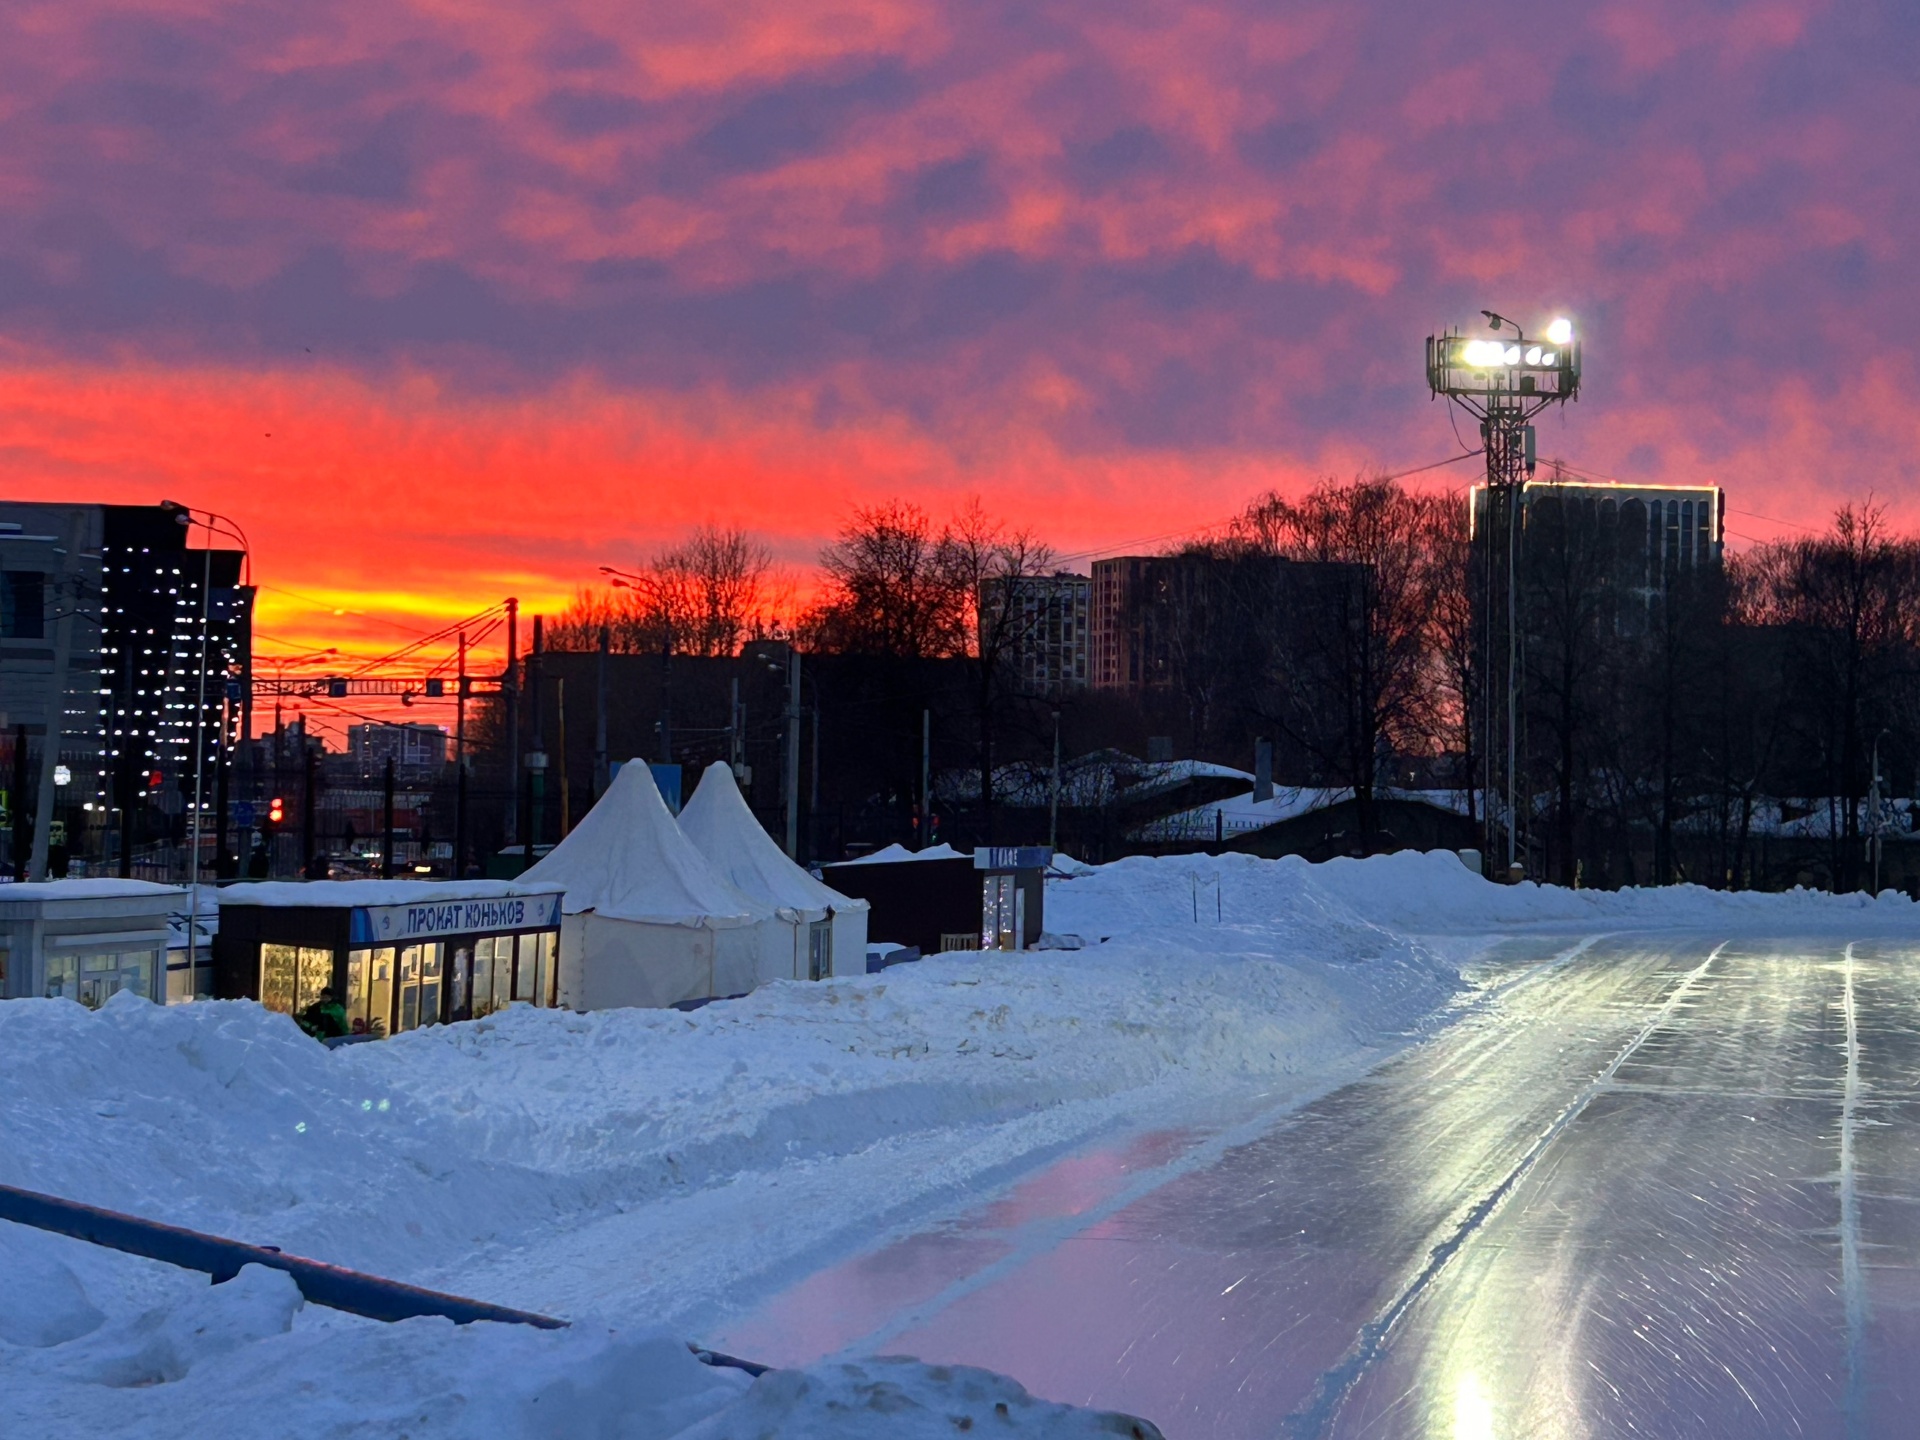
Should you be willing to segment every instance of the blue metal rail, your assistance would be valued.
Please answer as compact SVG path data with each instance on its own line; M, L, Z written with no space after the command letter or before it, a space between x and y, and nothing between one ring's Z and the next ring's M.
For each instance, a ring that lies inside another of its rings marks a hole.
M0 1185L0 1219L57 1233L130 1254L209 1274L216 1284L235 1277L245 1265L256 1264L289 1273L308 1302L389 1323L421 1316L440 1316L461 1324L483 1321L522 1324L544 1329L568 1328L567 1320L417 1287L286 1253L275 1247L248 1244L23 1189ZM769 1367L690 1344L693 1354L705 1364L739 1369L757 1377Z

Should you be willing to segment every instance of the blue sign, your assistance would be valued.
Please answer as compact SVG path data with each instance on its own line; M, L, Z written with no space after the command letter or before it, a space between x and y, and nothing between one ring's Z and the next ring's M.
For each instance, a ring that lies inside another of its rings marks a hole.
M354 908L350 920L350 941L355 945L396 943L447 935L558 928L561 920L560 893L450 901L430 901L413 904Z
M653 777L669 809L673 814L678 815L682 807L682 767L678 764L650 763L649 767Z
M234 815L235 821L241 828L249 827L254 823L255 813L253 805L249 802L241 801L234 806Z
M1048 846L1009 846L991 847L981 846L973 851L974 867L979 870L992 870L1043 869L1051 863L1053 852Z

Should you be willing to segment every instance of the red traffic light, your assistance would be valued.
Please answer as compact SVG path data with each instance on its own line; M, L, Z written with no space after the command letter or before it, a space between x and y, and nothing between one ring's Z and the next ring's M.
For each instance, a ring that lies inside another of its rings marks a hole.
M271 824L278 824L283 822L285 813L283 801L279 796L270 799L267 818Z
M146 782L149 789L157 789L162 786L164 777L161 771L155 770L148 774Z

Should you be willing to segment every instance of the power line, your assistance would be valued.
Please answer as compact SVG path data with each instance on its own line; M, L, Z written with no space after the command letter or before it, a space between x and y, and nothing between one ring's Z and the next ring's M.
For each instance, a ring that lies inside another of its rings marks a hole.
M1094 558L1120 553L1172 539L1209 532L1234 523L1245 513L1243 509L1221 519L1174 531L1122 542L1115 545L1054 556L1057 562ZM1438 461L1400 471L1372 477L1379 481L1393 481L1439 469L1482 454L1483 450L1475 449Z

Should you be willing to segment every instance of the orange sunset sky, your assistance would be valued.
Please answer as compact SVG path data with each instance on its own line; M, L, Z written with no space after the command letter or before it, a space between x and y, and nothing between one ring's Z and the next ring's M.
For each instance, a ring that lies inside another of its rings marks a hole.
M1594 475L1726 485L1735 544L1824 524L1834 505L1873 494L1912 525L1915 463L1915 129L1920 19L1904 5L1606 0L1587 6L1284 5L816 0L683 6L64 0L0 12L0 470L9 497L190 502L236 518L254 545L262 649L384 650L514 593L532 613L710 519L759 532L802 588L819 547L853 505L905 495L937 514L971 493L1072 555L1150 545L1225 517L1262 489L1439 461L1460 448L1421 374L1421 338L1493 307L1527 323L1569 313L1585 336L1586 393L1542 432L1542 451ZM1414 483L1460 487L1471 461Z

